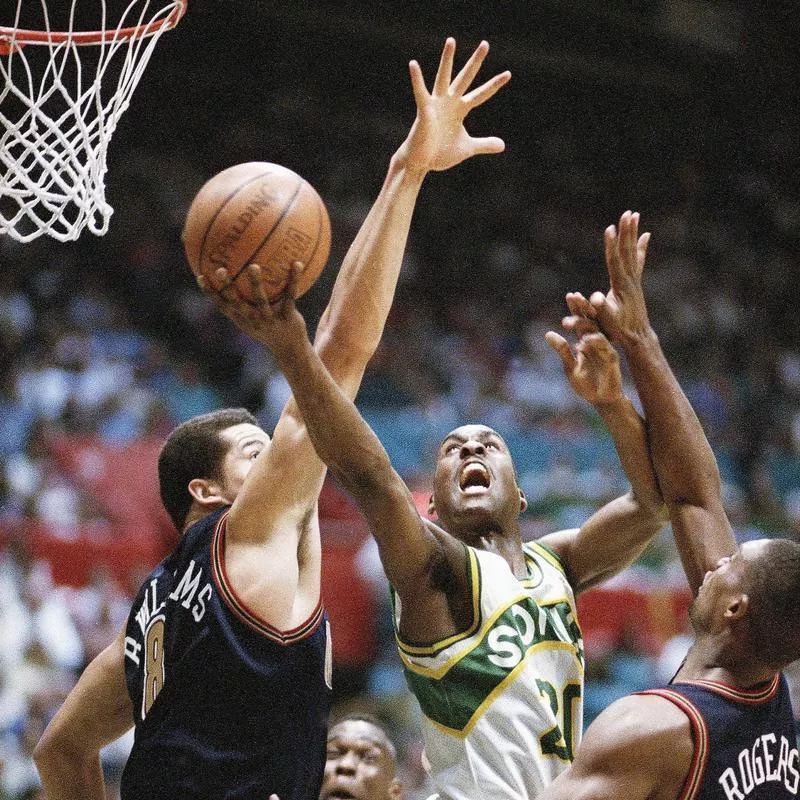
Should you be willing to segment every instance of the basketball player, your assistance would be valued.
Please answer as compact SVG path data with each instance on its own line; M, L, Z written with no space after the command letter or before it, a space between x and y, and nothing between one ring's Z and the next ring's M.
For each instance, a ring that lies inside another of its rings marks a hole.
M619 571L637 557L666 519L648 453L643 422L621 390L619 363L611 344L599 333L584 335L575 357L562 336L555 343L574 389L596 407L611 430L633 488L630 493L607 504L578 529L559 531L529 545L521 541L519 518L527 505L508 448L499 434L485 426L470 423L447 435L438 451L430 511L438 516L438 524L421 517L409 490L392 467L386 452L347 396L340 391L313 350L289 292L272 308L259 288L260 267L251 264L248 275L259 306L243 304L230 294L218 302L244 330L253 329L273 352L293 390L318 454L359 504L378 543L383 566L393 588L398 643L409 686L422 706L426 763L439 796L450 798L532 798L569 764L582 729L583 647L574 594Z
M377 721L365 716L348 715L332 726L328 734L326 760L319 800L342 800L347 797L356 800L402 800L403 788L397 777L397 757L395 748L384 729Z
M317 800L324 764L331 667L328 628L320 597L320 541L316 505L326 469L316 455L295 401L289 400L271 439L246 412L226 409L179 425L166 442L158 463L162 499L183 537L178 546L141 586L125 630L86 670L48 727L34 754L47 800L104 798L99 749L136 724L135 741L121 781L124 800L210 798L261 800L275 793L283 800ZM472 138L462 125L469 112L493 96L511 77L507 71L470 90L489 48L483 41L456 76L452 77L455 41L447 39L430 93L416 61L409 68L418 113L408 136L392 158L385 183L343 263L314 345L346 397L354 397L366 365L378 344L392 300L415 201L425 175L432 170L444 170L476 154L500 152L505 145L496 137Z
M616 231L613 225L606 232L606 256L612 286L607 294L595 293L586 309L623 348L646 411L653 459L694 600L689 613L696 637L680 669L667 687L632 695L613 703L590 725L573 765L541 795L540 800L571 800L584 797L666 800L698 798L728 800L797 798L800 788L800 765L793 717L786 681L779 670L800 657L800 543L784 539L750 541L737 548L722 504L718 466L699 422L670 369L648 320L641 280L649 234L638 235L639 214L624 213Z

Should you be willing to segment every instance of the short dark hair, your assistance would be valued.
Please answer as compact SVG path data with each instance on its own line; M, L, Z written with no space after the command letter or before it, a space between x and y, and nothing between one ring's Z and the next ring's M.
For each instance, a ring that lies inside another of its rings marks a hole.
M383 721L377 717L369 713L355 712L350 712L338 718L329 725L329 735L338 725L349 722L363 722L373 727L380 733L383 740L383 748L392 760L396 762L397 758L396 748L387 728Z
M749 643L753 653L758 653L772 668L779 669L800 657L800 543L786 538L776 538L768 543L761 557L750 563L745 587L749 600Z
M192 500L187 486L194 478L217 479L221 477L221 467L229 446L220 436L220 432L235 425L246 423L258 425L256 418L244 408L223 409L194 417L179 425L168 437L159 454L158 471L161 501L179 532L183 528Z

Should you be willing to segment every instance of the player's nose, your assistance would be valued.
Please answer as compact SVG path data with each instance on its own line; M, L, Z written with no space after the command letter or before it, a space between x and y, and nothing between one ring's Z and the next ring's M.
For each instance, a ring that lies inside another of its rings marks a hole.
M485 453L485 448L482 442L475 439L469 439L462 444L461 451L461 457L465 458L472 455Z

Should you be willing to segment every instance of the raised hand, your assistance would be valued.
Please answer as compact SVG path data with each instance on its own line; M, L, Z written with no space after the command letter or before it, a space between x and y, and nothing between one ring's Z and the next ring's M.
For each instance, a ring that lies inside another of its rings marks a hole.
M586 334L600 332L600 327L597 321L597 310L581 292L568 292L566 296L566 301L570 314L562 319L562 327L579 338Z
M456 45L454 38L448 38L445 43L432 90L428 91L418 62L414 60L408 65L418 114L408 136L398 151L398 156L406 162L407 170L423 174L428 172L445 170L476 154L501 153L506 146L500 137L471 137L462 124L471 110L481 105L511 79L510 71L502 72L471 91L468 91L478 72L489 50L488 42L481 42L456 77L451 78Z
M561 359L565 374L574 392L598 409L615 405L624 400L619 355L605 336L597 331L583 334L577 342L574 354L566 338L553 331L548 331L545 335L546 341L555 351Z
M215 273L219 288L215 290L204 276L197 276L198 286L205 294L213 299L224 314L241 330L267 346L275 353L291 348L308 337L305 322L296 308L294 300L297 282L302 270L302 264L294 263L285 288L271 303L266 295L259 265L250 263L246 272L254 300L248 302L237 292L226 269L220 267Z
M607 228L604 234L606 263L610 282L610 290L605 294L595 291L590 298L590 302L596 313L596 318L604 332L616 341L623 341L626 337L635 336L648 330L650 326L643 293L642 276L650 233L638 234L639 212L626 211L621 216L618 229L612 225Z

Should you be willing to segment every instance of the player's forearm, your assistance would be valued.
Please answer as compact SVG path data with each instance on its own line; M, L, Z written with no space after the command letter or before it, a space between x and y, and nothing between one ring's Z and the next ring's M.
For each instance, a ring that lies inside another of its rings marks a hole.
M343 261L329 304L319 324L314 344L335 379L350 396L354 396L356 387L351 376L359 380L364 367L378 346L393 299L416 201L424 175L407 169L403 157L395 153L380 193Z
M306 338L283 343L282 347L273 349L278 365L289 383L315 449L320 458L344 485L358 500L359 488L373 476L391 468L389 458L377 437L361 416L352 401L335 382Z
M613 439L622 467L631 486L632 493L639 507L666 522L666 510L650 454L646 425L629 398L622 395L618 403L595 406Z
M720 489L720 477L715 457L701 425L691 405L683 392L664 355L655 332L650 328L642 334L628 337L622 344L645 411L651 452L658 481L665 501L669 506L688 505L706 508L718 500Z
M85 755L72 753L49 746L40 746L35 750L34 759L41 781L45 800L103 800L106 796L99 754Z

